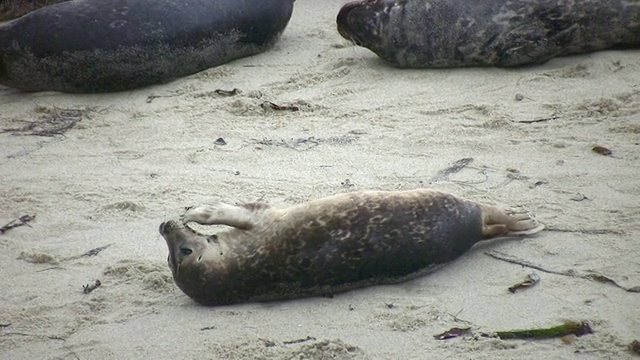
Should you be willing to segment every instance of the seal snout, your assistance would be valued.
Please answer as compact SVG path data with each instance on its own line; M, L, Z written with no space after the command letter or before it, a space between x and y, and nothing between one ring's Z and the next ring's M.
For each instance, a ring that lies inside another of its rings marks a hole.
M340 10L337 16L337 27L338 31L342 37L350 41L355 41L353 32L350 26L350 16L351 11L359 7L363 3L358 1L359 2L351 2L344 5Z
M159 229L160 234L162 235L166 235L171 233L174 232L182 227L180 223L177 221L173 220L169 220L160 224Z
M338 31L342 37L360 46L365 46L373 41L379 34L378 18L380 12L385 10L388 5L384 0L366 0L347 3L339 11L336 21Z

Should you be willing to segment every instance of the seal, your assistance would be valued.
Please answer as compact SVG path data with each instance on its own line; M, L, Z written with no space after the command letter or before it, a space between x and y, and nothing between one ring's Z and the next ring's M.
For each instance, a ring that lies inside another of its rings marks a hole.
M391 65L402 68L445 68L479 66L493 66L510 67L543 63L555 57L615 48L640 48L640 0L591 0L585 1L559 0L364 0L343 5L337 17L337 30L343 37L372 51Z
M291 19L293 0L77 0L43 7L0 27L0 84L26 91L57 91L75 93L88 93L122 91L165 82L210 68L238 58L260 53L275 44Z
M222 203L189 208L180 220L170 220L161 224L159 230L169 247L168 263L177 286L187 295L203 305L221 305L246 302L282 300L333 294L372 285L398 283L424 275L459 257L479 241L502 236L535 234L545 228L527 212L509 210L482 204L430 189L403 191L366 191L340 194L280 209L264 204L233 205ZM225 225L232 228L209 236L200 233L185 225L191 222L206 225Z
M10 20L22 16L27 13L45 6L50 5L69 0L3 0L0 4L0 22Z

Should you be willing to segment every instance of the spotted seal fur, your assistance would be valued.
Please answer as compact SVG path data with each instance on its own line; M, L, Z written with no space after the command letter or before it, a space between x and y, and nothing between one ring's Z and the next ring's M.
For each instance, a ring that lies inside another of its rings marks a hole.
M263 204L232 205L221 203L190 208L180 220L171 220L160 224L159 231L166 241L169 250L168 263L176 283L185 294L204 305L220 305L254 301L280 300L332 294L371 285L397 283L423 275L459 257L479 241L502 236L534 234L545 228L526 211L513 212L463 199L450 194L427 189L404 191L368 191L340 194L280 209ZM190 222L208 225L227 225L232 229L206 236L185 225Z
M337 29L343 37L371 50L388 63L400 68L429 68L479 66L497 66L508 67L543 63L555 57L614 48L640 48L640 0L473 0L361 0L343 5L337 17Z
M122 91L165 82L210 68L238 58L260 53L274 45L287 25L292 14L293 0L76 0L43 7L6 24L0 25L0 84L26 91L57 91L75 93L89 93Z

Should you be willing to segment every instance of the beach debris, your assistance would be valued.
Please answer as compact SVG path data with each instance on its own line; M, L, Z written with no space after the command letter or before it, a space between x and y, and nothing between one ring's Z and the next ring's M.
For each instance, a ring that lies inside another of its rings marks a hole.
M578 202L586 200L591 200L590 198L585 195L581 193L577 193L570 197L570 201L571 200Z
M496 335L501 339L538 339L561 338L567 335L573 334L579 337L585 335L594 333L591 327L586 321L581 322L569 321L563 324L549 328L540 328L523 330L501 331L496 332Z
M1 227L0 228L0 234L4 234L5 233L9 230L18 227L26 225L31 226L27 224L34 219L36 215L30 215L26 214L21 216L17 219L13 220Z
M523 98L525 98L523 94L517 93L516 93L514 97L514 99L517 101L521 101L525 99Z
M602 146L597 145L592 148L592 150L596 153L605 156L610 156L614 153L611 150Z
M218 95L225 96L233 96L241 93L241 91L239 89L235 88L231 90L230 90L217 89L213 91Z
M74 108L66 108L39 106L35 106L34 112L41 114L37 120L27 122L24 126L17 128L11 128L1 129L0 133L10 132L16 135L22 135L18 133L25 133L25 135L52 137L58 135L62 135L72 128L85 117L94 112L99 112L96 107Z
M529 288L539 283L540 281L540 277L537 273L532 273L527 276L527 277L525 281L514 285L508 288L508 289L511 293L515 293L519 290Z
M308 151L322 144L340 146L351 144L358 140L360 136L350 133L343 135L327 137L317 137L313 136L301 138L279 139L274 139L264 138L260 140L258 139L251 139L250 144L257 145L255 149L261 149L264 147L271 146L282 147L299 151Z
M561 341L566 345L570 345L574 343L577 338L578 337L574 334L569 334L562 337L561 336Z
M448 167L438 172L430 181L430 183L448 180L449 176L458 172L473 162L475 160L472 158L463 158L456 161Z
M100 280L96 280L94 284L91 284L83 285L83 292L84 294L88 294L95 290L99 287L101 286L101 284Z
M356 185L352 183L350 179L349 180L348 178L341 182L341 186L345 188L348 188L353 187Z
M355 306L351 304L349 304L348 309L350 311L351 311L355 310Z
M222 146L227 145L227 142L221 137L218 138L214 141L214 145L218 145Z
M10 322L0 322L0 328L8 327L12 325L12 323Z
M17 259L26 261L27 262L35 264L51 264L56 265L60 263L59 259L49 254L45 253L30 251L22 251L17 258Z
M184 91L182 90L178 90L174 91L169 91L169 94L165 95L151 95L147 96L146 103L152 103L152 101L158 98L165 98L172 97L176 97L184 95Z
M544 180L540 180L529 186L530 189L534 189L533 188L548 184L548 181Z
M629 350L633 353L640 355L640 341L638 340L633 340L629 345Z
M511 121L515 123L530 124L549 121L559 119L559 116L552 114L551 116L540 118L529 120Z
M54 340L66 341L66 339L60 336L54 336L39 334L32 334L20 332L1 332L0 336L21 336L39 338L45 338L49 339Z
M445 340L459 337L467 334L471 332L471 327L467 327L463 328L454 327L440 334L434 335L434 338L438 340Z
M210 326L209 326L201 328L200 330L203 331L216 329L216 326L214 325Z
M268 101L264 101L260 106L264 109L266 110L273 109L271 110L284 111L286 110L291 111L299 111L299 107L294 105L278 105L272 102Z
M383 303L385 304L387 308L392 309L396 307L396 305L392 303Z
M276 346L276 343L273 341L265 339L259 338L258 340L262 341L264 343L265 347L272 347Z
M113 244L108 244L106 245L92 249L88 251L81 255L81 257L90 257L98 255L99 253L112 245Z
M618 229L606 228L601 229L575 228L563 228L552 226L548 226L544 228L546 232L559 232L576 233L592 235L602 235L606 234L621 235L626 233Z
M464 308L462 308L455 314L449 314L449 316L451 316L455 322L460 322L465 323L471 325L473 325L474 324L469 321L465 320L458 317L464 310Z
M283 341L283 344L295 344L304 342L308 341L312 341L316 340L316 338L309 336L305 337L307 338L293 340L287 341Z
M613 285L628 292L640 293L640 286L626 287L620 284L613 279L604 275L591 271L588 273L580 273L574 269L562 271L547 269L541 266L522 259L520 259L512 255L494 251L487 251L485 254L496 259L510 263L552 274L589 280Z

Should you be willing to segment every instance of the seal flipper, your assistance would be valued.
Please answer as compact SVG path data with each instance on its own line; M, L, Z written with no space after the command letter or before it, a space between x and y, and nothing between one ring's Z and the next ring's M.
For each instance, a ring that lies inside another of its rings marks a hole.
M543 230L545 226L537 221L532 214L527 211L521 209L517 210L513 209L503 209L495 206L481 205L483 224L482 234L484 239L489 239L501 236L521 236L534 234Z
M205 205L194 207L188 207L186 213L181 216L181 220L185 224L189 222L195 222L204 225L225 225L234 227L243 230L250 230L256 225L254 213L246 208L238 206L222 203L210 205Z

